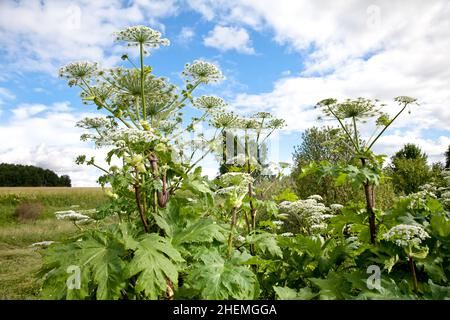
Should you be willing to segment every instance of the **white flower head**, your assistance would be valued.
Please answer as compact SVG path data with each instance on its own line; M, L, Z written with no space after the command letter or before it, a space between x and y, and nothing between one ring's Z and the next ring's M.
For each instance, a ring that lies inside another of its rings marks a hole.
M419 246L422 241L429 237L428 233L424 229L424 228L420 226L404 224L396 225L383 235L383 238L388 241L390 241L401 247L415 247Z
M194 105L195 107L204 111L213 112L221 111L225 110L225 109L227 105L224 100L218 97L212 96L208 96L204 95L195 100Z
M128 46L138 46L142 44L145 47L156 48L160 46L160 45L167 46L170 44L169 39L161 38L161 34L160 32L146 26L140 25L128 27L120 31L115 33L116 37L116 41L123 41L128 43Z
M324 200L323 199L320 195L312 195L310 196L306 199L311 199L315 200L319 202L320 200L320 202Z
M319 233L323 231L327 228L326 220L335 216L328 213L330 209L323 204L319 202L315 199L307 199L305 200L299 200L291 202L289 201L285 201L281 202L278 206L281 213L287 215L287 219L289 216L304 232L311 233Z
M59 70L59 76L62 78L66 78L69 82L70 86L76 85L84 81L86 81L93 76L97 75L99 68L99 64L95 62L83 61L76 61L63 66Z
M192 64L187 63L182 74L184 76L193 79L188 79L189 82L196 82L198 81L202 83L213 83L218 82L223 79L223 75L218 67L211 63L199 60L195 60Z

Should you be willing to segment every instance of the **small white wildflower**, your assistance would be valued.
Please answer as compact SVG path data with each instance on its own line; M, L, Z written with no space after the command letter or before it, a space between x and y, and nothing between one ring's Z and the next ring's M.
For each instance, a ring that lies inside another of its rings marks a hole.
M282 235L280 236L287 237L292 237L294 234L291 232L286 232L279 235Z
M30 247L47 247L52 244L56 242L54 241L41 241L43 242L39 242L31 244Z
M243 242L247 239L241 235L239 235L236 237L236 241L241 242Z
M401 247L415 247L419 246L422 241L429 237L428 233L424 229L423 227L414 225L401 224L396 226L395 226L383 235L383 238L388 241L390 241Z
M90 220L92 219L88 216L72 210L68 210L66 211L59 211L55 212L56 218L59 220L82 221L85 220Z
M284 222L280 220L275 220L271 222L274 224L280 226L284 224Z

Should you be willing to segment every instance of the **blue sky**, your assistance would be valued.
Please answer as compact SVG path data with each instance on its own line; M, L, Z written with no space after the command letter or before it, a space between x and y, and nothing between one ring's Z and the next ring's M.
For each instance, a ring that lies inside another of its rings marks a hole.
M287 121L287 127L278 135L275 160L290 161L294 145L300 143L301 133L310 126L328 124L316 122L317 113L312 107L319 100L330 97L342 99L359 97L378 98L388 103L387 112L394 113L397 109L392 100L397 95L409 95L418 98L421 105L404 116L380 142L375 151L390 155L408 141L416 143L430 156L430 162L442 160L444 151L450 143L450 112L449 103L450 63L447 56L450 51L450 3L446 0L427 3L420 1L399 2L385 1L323 1L207 0L65 1L4 1L0 3L0 86L0 161L38 165L69 175L77 186L94 185L99 172L74 165L74 157L80 153L101 157L102 151L79 141L80 129L73 127L79 119L97 111L81 104L76 89L68 88L63 80L56 78L59 66L74 60L94 60L107 67L119 64L124 47L113 42L113 32L130 25L143 24L159 30L171 41L171 45L154 51L146 60L157 75L166 76L174 83L183 84L180 74L186 62L202 59L218 64L226 78L221 84L202 88L197 94L213 94L223 97L233 110L245 115L258 111L268 111ZM204 163L206 172L212 175L218 167L211 159Z

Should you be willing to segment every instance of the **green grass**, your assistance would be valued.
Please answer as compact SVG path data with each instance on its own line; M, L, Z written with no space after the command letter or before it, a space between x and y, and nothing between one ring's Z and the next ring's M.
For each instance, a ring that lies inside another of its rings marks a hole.
M53 188L45 187L30 187L4 188L0 187L0 226L12 224L16 223L14 213L17 206L23 203L34 202L43 204L44 210L39 219L46 219L54 217L54 212L64 210L75 209L90 209L95 208L108 200L101 188L71 188L57 187Z
M42 260L41 255L42 249L30 246L34 243L44 241L59 241L75 234L78 230L71 222L56 220L54 215L55 211L74 209L93 209L108 200L100 188L0 188L0 299L37 299L41 282L35 273L41 268ZM26 202L40 202L44 208L43 213L36 221L20 222L14 217L14 212L17 206Z

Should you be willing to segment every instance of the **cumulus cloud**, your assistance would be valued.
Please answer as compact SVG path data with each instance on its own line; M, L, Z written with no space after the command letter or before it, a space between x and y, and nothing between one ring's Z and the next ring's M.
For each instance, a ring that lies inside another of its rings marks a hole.
M224 24L234 24L252 28L256 31L271 32L276 43L287 46L292 52L297 52L303 57L304 67L298 76L285 76L274 83L273 90L257 94L239 94L235 97L233 106L245 113L260 110L270 111L288 121L287 131L301 131L317 123L317 114L312 105L325 98L334 97L340 99L357 97L378 98L385 102L391 102L386 111L392 114L399 108L391 100L397 95L407 95L416 97L421 105L411 109L411 115L405 113L392 129L397 130L395 134L389 133L392 140L380 140L381 151L392 152L388 141L406 142L409 138L417 142L435 159L442 159L442 149L449 140L446 136L438 137L436 142L428 138L430 130L450 131L450 92L447 87L450 82L450 60L446 57L450 51L450 3L446 1L425 2L421 1L395 2L384 0L375 2L357 1L334 2L326 1L297 1L281 0L276 2L268 0L222 1L212 2L205 0L214 16Z
M114 65L119 59L108 55L113 39L113 32L131 24L143 23L156 27L164 26L157 20L177 13L177 7L175 1L169 0L136 0L129 3L119 0L98 1L80 0L52 0L42 1L26 0L21 2L11 1L0 1L0 45L6 54L0 64L6 70L23 72L28 71L42 71L54 74L57 67L72 60L84 59L102 61L104 65Z
M255 52L254 48L252 48L251 43L250 37L247 31L243 28L233 27L229 27L216 25L213 30L211 30L205 38L203 42L205 46L213 47L220 50L220 51L235 50L238 52L248 54L254 54Z

